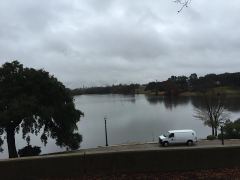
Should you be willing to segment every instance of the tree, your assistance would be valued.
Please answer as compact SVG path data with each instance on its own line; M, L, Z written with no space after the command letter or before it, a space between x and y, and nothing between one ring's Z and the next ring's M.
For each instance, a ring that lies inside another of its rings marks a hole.
M182 92L183 90L183 92L188 90L188 78L185 76L178 76L177 79L176 83L178 87Z
M180 90L176 83L176 79L175 81L173 75L170 80L169 78L166 82L165 80L165 95L168 96L175 96L179 95L180 91Z
M229 116L224 106L225 95L218 92L213 91L210 91L210 92L202 94L203 106L196 108L195 111L194 117L203 121L204 123L204 125L206 125L212 128L212 134L213 136L217 136L217 130L221 122L223 122L227 120Z
M3 145L3 137L6 133L9 156L9 158L17 157L18 156L15 143L15 134L22 130L23 139L30 141L29 137L29 133L37 135L40 134L41 141L46 145L49 137L50 137L56 140L56 145L63 147L68 147L72 149L78 149L82 139L81 135L75 131L78 129L76 124L80 119L83 114L81 111L75 109L75 107L72 96L70 94L70 90L68 89L52 75L42 69L38 70L31 68L26 68L16 60L12 62L3 64L0 68L0 145Z
M224 134L224 138L229 139L239 139L240 137L240 119L238 119L233 122L229 120L226 121L223 127Z
M196 90L197 80L198 82L198 77L196 73L194 73L190 75L188 79L189 90L190 89L192 91Z

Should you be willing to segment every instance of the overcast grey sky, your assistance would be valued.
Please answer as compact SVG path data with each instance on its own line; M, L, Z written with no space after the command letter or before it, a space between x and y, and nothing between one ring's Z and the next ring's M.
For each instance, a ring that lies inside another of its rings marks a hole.
M178 14L179 5L170 0L43 0L39 1L31 0L1 0L0 5L0 63L13 60L18 60L26 66L45 69L55 76L68 87L72 88L95 85L110 85L114 83L144 83L157 80L164 80L172 75L189 75L194 72L201 76L210 73L239 72L240 62L240 0L229 1L225 0L192 0L191 5Z

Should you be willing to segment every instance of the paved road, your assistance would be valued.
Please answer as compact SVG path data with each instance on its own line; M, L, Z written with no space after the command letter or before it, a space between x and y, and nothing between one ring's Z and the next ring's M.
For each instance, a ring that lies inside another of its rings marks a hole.
M83 154L89 154L108 153L117 152L138 151L147 151L162 150L181 149L202 148L208 148L223 147L236 146L240 146L240 139L236 139L238 140L224 140L225 144L224 146L222 145L220 140L210 140L212 141L206 140L200 140L196 145L192 146L180 145L176 146L163 147L159 145L160 144L156 142L140 143L134 143L115 145L111 145L107 147L103 146L100 146L96 148L85 149L81 149L76 151L63 152L41 155L43 156L37 156L20 158L6 159L0 160L0 162L3 161L20 161L26 159L35 159L52 157L67 156L77 156Z
M133 151L137 151L154 150L160 150L179 149L199 148L224 147L233 146L240 146L240 139L236 139L238 140L225 140L224 142L224 146L222 145L220 140L210 140L212 141L206 140L200 140L196 145L192 146L181 145L165 147L160 146L157 142L141 143L122 144L120 145L113 145L106 147L105 146L96 148L86 149L79 150L74 152L75 153L82 154L86 153L87 154L104 153L111 152Z

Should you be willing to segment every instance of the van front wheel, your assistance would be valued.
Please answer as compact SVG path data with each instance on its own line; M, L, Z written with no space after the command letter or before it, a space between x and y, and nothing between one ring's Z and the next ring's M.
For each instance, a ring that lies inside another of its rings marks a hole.
M164 143L163 141L163 146L166 147L170 144L166 141Z
M192 140L188 140L187 143L188 146L192 146L193 145L193 141Z

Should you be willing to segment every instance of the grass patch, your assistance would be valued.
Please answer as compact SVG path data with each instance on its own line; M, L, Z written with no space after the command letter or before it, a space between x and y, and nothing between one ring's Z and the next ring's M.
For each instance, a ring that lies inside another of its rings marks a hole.
M214 88L215 91L225 93L227 95L236 95L240 96L240 88L235 87L223 86L224 87L220 87Z

